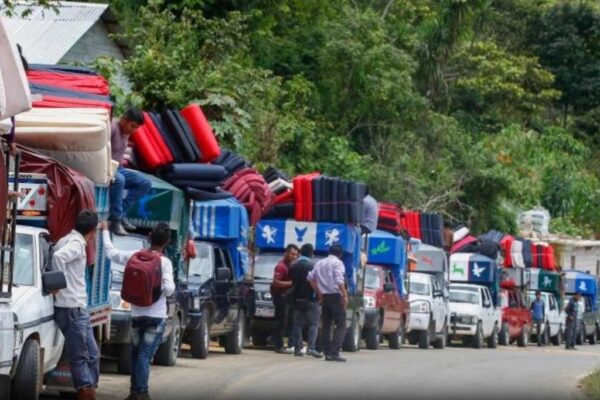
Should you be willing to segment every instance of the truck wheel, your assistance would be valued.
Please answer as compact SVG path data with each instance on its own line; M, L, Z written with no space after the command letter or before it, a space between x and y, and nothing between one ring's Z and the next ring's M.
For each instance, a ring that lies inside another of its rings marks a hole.
M490 337L488 339L488 348L494 349L498 347L499 337L498 328L497 324L495 324L492 332Z
M181 327L178 315L173 318L173 329L166 342L160 345L154 357L154 362L156 365L167 366L175 366L180 349Z
M131 344L120 344L118 351L117 368L117 372L122 375L130 375L131 371Z
M206 359L209 353L209 338L208 321L207 316L205 311L203 310L199 328L192 331L190 341L190 348L192 357L198 359ZM265 340L266 343L266 337Z
M595 345L597 342L597 330L598 329L594 328L593 334L589 336L588 340L590 345Z
M526 347L528 346L529 338L529 329L527 324L525 324L522 329L519 338L517 339L517 343L518 347Z
M562 325L561 325L556 335L553 337L551 339L553 345L559 346L562 344L563 340Z
M14 400L36 400L39 398L42 374L40 367L41 362L40 357L40 346L38 342L32 339L28 339L23 346L17 366L17 369L12 382L12 395L10 398Z
M405 322L401 321L397 331L391 334L390 335L388 339L390 349L400 349L404 340L405 333L404 330L404 323Z
M503 322L505 323L502 323L501 329L499 332L498 337L499 345L504 346L508 346L510 342L509 333L509 328L508 323Z
M351 325L349 329L347 330L342 347L343 350L347 352L356 352L360 350L361 332L361 327L360 327L358 318L355 314L352 319Z
M440 335L441 336L436 337L433 346L436 349L443 349L446 347L447 333L447 327L445 323L444 326Z
M0 375L0 400L10 400L10 376L8 375Z
M228 354L240 354L242 351L244 341L245 331L245 319L240 311L238 316L235 330L231 332L226 336L225 341L225 352Z
M581 345L584 343L585 339L585 334L586 330L585 325L583 322L580 326L580 329L577 335L576 336L576 343L577 345Z
M484 339L483 337L483 333L482 326L481 322L478 322L476 329L475 334L473 338L472 347L476 349L480 349L482 347Z
M428 349L431 342L431 330L432 322L430 322L429 327L429 328L423 331L419 331L418 334L418 347L421 349Z
M372 350L377 350L379 346L379 335L380 335L378 326L374 327L371 327L366 329L365 340L367 349Z

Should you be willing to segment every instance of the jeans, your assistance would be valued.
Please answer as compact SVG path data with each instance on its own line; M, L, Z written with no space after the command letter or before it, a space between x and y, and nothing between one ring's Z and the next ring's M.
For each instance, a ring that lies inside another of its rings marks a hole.
M335 356L339 355L339 351L342 346L345 335L346 327L346 315L345 310L341 303L342 299L340 294L323 294L322 309L323 347L326 355L331 356ZM335 324L335 328L332 339L331 331L332 322Z
M125 217L130 207L137 203L142 197L150 191L151 187L151 182L146 177L135 171L119 167L114 177L114 180L110 186L109 197L110 195L110 219L113 221L118 221ZM123 199L123 193L126 188L128 191L127 196Z
M539 319L535 318L533 320L533 324L535 325L536 329L537 342L539 346L540 345L544 344L545 340L546 340L545 335L545 329L544 320L543 318Z
M148 393L149 387L148 387L150 368L150 364L162 340L162 337L165 329L166 319L160 318L140 317L132 318L131 345L131 385L130 392L136 394L144 394Z
M65 338L65 345L70 361L72 379L74 386L77 390L88 387L97 387L99 378L99 352L90 322L89 314L85 308L67 308L55 307L55 321Z
M275 311L275 319L277 323L276 331L274 332L275 344L276 348L279 349L284 347L284 338L287 326L289 310L288 297L277 294L274 294L272 297L273 302Z
M567 316L565 331L566 348L573 348L575 347L577 332L577 319L569 319Z
M303 336L302 331L306 322L308 325L308 339L307 341L308 349L316 351L316 341L318 333L318 329L320 312L320 307L318 303L304 300L295 300L293 305L294 315L293 343L297 352L301 350L303 346Z

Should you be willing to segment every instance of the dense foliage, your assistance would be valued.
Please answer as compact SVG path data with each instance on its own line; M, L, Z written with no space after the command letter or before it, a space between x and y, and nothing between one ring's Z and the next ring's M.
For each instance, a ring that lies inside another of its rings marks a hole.
M121 16L133 54L123 65L134 91L134 97L150 108L180 107L195 99L203 105L223 144L251 158L261 168L273 163L293 173L315 170L368 182L377 199L396 201L408 207L439 211L451 220L468 223L479 229L493 227L515 232L518 211L540 205L552 211L555 229L574 234L600 233L600 182L595 155L600 145L600 10L595 2L539 0L344 0L335 2L316 0L187 0L171 1L113 0L113 6Z

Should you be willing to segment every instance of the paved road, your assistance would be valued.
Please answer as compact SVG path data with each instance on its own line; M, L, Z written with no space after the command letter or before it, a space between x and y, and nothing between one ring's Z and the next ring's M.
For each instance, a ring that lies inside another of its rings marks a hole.
M221 400L240 399L280 400L311 399L398 398L413 399L482 399L510 398L521 399L575 399L581 397L576 383L591 370L600 366L600 346L587 345L572 353L557 347L538 348L534 346L524 349L514 347L478 350L453 347L442 350L422 350L409 346L397 351L384 348L377 351L362 350L354 354L345 354L349 361L344 364L326 362L307 357L300 359L290 355L278 355L266 350L245 350L241 356L226 355L218 348L214 348L207 360L194 360L184 353L174 368L152 367L151 394L154 400L217 399ZM120 376L111 371L111 365L104 364L99 392L99 400L124 399L128 393L128 377Z

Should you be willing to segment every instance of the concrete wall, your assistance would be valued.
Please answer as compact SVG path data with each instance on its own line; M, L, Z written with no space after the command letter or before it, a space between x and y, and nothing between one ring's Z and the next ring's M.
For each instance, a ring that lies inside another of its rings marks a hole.
M597 246L583 247L568 245L559 245L553 244L556 250L560 249L557 253L557 260L558 265L562 266L564 270L575 269L585 271L589 271L592 275L600 276L600 247Z

